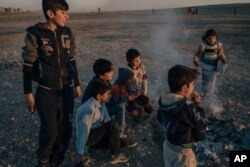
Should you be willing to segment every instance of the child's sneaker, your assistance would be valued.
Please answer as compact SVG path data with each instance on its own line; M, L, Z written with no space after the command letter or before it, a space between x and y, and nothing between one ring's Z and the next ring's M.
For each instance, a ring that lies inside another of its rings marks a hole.
M133 141L129 139L128 140L126 135L124 135L120 137L121 148L125 147L132 148L137 146L137 142Z
M36 167L47 167L48 165L47 161L38 161L38 163Z
M120 155L112 155L110 163L113 164L121 163L125 163L129 161L130 159L130 155L126 155L123 153L118 154Z

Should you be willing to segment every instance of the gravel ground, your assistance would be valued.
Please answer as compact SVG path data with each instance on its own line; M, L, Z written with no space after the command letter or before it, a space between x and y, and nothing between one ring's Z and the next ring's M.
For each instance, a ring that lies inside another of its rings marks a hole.
M250 91L250 58L249 54L250 34L250 16L222 16L212 17L208 15L180 16L168 15L163 12L157 12L153 15L149 11L132 13L124 12L105 13L101 15L86 16L82 14L72 14L68 24L75 34L77 47L77 62L81 84L83 90L93 74L92 65L97 58L107 58L115 64L115 68L126 65L125 52L132 47L139 49L142 55L142 61L148 70L149 95L157 111L157 101L160 94L169 91L166 80L168 68L176 64L181 64L192 66L192 55L198 46L202 35L208 28L213 28L218 31L220 41L224 44L225 52L230 64L227 74L218 78L218 90L215 97L203 99L203 103L209 115L214 115L209 120L207 139L194 147L200 166L229 166L229 151L234 150L250 149L250 128L249 124L250 108L250 101L249 97ZM1 37L0 46L0 133L0 166L17 167L28 167L35 166L37 161L35 152L36 152L39 127L39 119L37 113L31 114L26 111L22 85L22 68L21 49L25 33L25 28L39 21L44 21L42 13L24 13L26 14L0 15L0 33ZM161 126L156 121L156 111L151 117L140 124L131 126L127 130L127 135L139 142L138 147L131 150L124 150L131 153L132 157L130 163L112 166L157 167L163 166L163 162L161 146ZM110 166L108 162L109 154L107 150L93 150L91 154L93 158L89 166L93 167L100 166ZM75 164L75 150L73 138L65 160L61 166L70 167ZM76 108L80 105L80 98L75 100Z

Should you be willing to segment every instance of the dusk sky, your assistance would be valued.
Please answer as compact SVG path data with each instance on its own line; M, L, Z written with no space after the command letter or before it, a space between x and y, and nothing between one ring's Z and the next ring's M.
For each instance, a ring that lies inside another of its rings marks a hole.
M250 3L250 0L68 0L67 2L69 3L70 9L71 12L80 11L89 11L96 10L100 7L102 11L125 10L132 10L149 9L156 8L154 9L173 8L177 7L196 6L202 5L217 4L240 3ZM41 10L41 1L43 0L0 0L0 6L7 7L22 8L25 10L30 10L32 11Z

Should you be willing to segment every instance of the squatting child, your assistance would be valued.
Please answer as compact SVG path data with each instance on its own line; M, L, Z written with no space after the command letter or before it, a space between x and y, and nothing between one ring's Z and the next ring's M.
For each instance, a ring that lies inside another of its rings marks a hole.
M105 104L110 100L111 96L111 85L107 82L101 79L97 79L92 82L92 87L91 91L93 96L86 101L78 108L76 116L76 145L78 156L78 164L75 166L84 166L84 162L86 159L86 151L87 147L91 147L97 145L108 146L111 154L111 158L110 163L112 164L129 162L130 156L124 154L120 152L121 144L120 133L119 126L115 120L111 120L107 109Z
M127 138L127 137L124 133L126 123L125 116L125 106L129 100L130 99L134 99L134 96L114 96L112 95L110 100L106 104L106 106L108 110L110 116L115 116L115 119L118 123L120 130L120 137L124 139L125 140L126 138L126 146L129 147L134 147L138 144L137 143ZM95 75L89 82L87 86L84 91L84 93L82 99L82 103L83 103L92 97L91 91L93 88L93 82L97 79L101 79L109 83L109 84L113 77L113 72L114 68L112 62L106 59L100 58L95 61L93 65L93 70L95 74Z
M112 95L117 96L129 96L132 94L136 97L134 100L130 100L126 105L126 113L132 118L136 121L140 122L141 121L142 113L144 112L148 114L152 113L153 109L153 108L148 98L148 97L145 96L140 94L140 93L135 94L131 89L132 84L134 81L134 73L131 69L127 68L120 67L118 70L118 76L112 87ZM132 109L133 107L133 111Z
M127 111L132 115L137 113L138 116L134 118L139 118L140 120L141 114L143 109L141 109L140 106L148 106L143 110L145 110L147 114L149 114L153 112L153 108L151 103L150 100L147 95L148 89L147 77L146 70L145 66L141 63L141 55L139 51L137 49L131 48L126 53L126 57L129 69L130 69L133 71L134 75L133 82L131 82L131 86L130 93L140 94L141 96L138 97L136 101L134 100L129 101L129 103L127 107ZM139 107L138 105L139 103Z

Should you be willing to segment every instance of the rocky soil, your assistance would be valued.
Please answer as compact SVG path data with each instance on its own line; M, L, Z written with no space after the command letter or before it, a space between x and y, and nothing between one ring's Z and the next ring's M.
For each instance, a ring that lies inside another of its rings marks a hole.
M233 150L245 150L250 148L250 128L249 124L250 112L250 72L249 40L250 32L250 16L231 16L227 15L212 17L208 15L182 16L171 15L163 12L157 12L153 15L150 11L139 12L121 12L105 13L101 15L86 16L82 14L72 14L68 24L72 29L75 35L77 47L77 62L81 84L83 90L93 74L92 65L97 58L106 58L112 61L116 68L126 65L125 52L132 47L139 49L142 55L142 61L148 70L149 95L155 105L155 113L148 119L137 125L130 125L126 132L128 136L138 141L138 147L131 150L124 150L131 153L132 159L126 164L112 166L153 167L163 167L163 162L161 146L161 128L156 119L157 101L161 93L169 91L166 80L168 68L176 64L181 64L192 66L192 55L198 46L202 35L208 28L213 28L218 31L220 41L224 44L225 52L230 64L226 74L218 77L218 89L216 95L209 98L203 98L203 104L206 109L208 117L208 129L206 133L207 139L201 142L193 148L197 156L198 166L229 166L229 153ZM22 85L22 68L21 49L24 43L25 28L39 21L44 21L42 13L27 13L15 15L0 15L0 90L0 167L31 167L36 165L36 152L39 127L39 119L37 113L31 114L26 111ZM111 166L108 162L109 154L107 150L93 150L91 154L92 160L89 166L93 167L100 166ZM75 146L73 137L65 160L61 166L70 167L75 164ZM80 105L80 98L75 100L76 108ZM200 88L200 84L198 83L197 92Z

